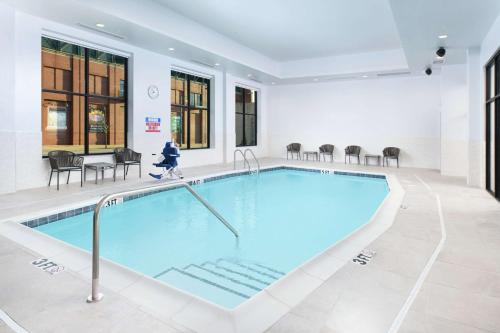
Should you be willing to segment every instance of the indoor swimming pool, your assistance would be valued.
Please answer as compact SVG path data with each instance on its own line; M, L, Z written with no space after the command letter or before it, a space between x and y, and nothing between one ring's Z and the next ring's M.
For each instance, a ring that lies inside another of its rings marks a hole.
M219 212L239 233L238 239L204 206L184 188L172 189L136 198L103 209L101 213L100 253L102 257L163 282L169 285L223 307L232 309L368 223L390 191L385 176L342 174L284 167L265 170L257 174L230 175L202 181L192 187ZM36 226L36 230L90 252L92 246L92 210Z

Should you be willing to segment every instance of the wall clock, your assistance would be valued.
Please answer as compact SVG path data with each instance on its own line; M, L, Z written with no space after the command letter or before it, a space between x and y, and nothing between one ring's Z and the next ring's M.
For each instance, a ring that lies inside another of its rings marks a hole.
M159 90L157 86L155 85L150 85L148 88L148 96L152 99L156 99L159 95Z

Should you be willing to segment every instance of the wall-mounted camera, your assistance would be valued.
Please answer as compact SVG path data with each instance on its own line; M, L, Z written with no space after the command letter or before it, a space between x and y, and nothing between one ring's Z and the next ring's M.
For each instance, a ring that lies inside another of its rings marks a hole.
M445 56L446 52L446 49L444 47L440 47L436 52L436 55L441 58Z
M427 67L425 70L425 75L426 73L429 77L432 73L432 71L431 67Z

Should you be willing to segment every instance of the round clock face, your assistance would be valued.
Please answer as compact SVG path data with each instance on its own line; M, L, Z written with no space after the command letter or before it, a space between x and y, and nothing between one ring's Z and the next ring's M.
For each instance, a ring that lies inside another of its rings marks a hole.
M156 99L159 95L159 90L157 86L153 85L152 85L148 87L148 96L152 99Z

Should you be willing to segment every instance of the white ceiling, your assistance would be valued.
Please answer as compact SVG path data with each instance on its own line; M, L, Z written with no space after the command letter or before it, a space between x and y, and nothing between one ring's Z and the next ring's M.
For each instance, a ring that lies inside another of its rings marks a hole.
M313 82L342 79L363 79L367 76L375 78L386 73L416 75L423 75L423 69L435 60L435 50L442 45L448 49L445 64L465 63L467 48L479 46L500 12L500 0L252 0L42 0L0 0L22 11L79 29L84 25L93 28L98 21L105 24L105 29L92 29L94 36L114 34L121 36L120 41L175 58L204 64L228 72L236 76L249 78L269 84ZM449 34L448 40L439 40L437 36L444 33ZM439 65L434 65L434 73L439 73ZM176 48L174 53L168 48Z
M465 51L472 47L479 47L481 43L500 11L500 0L390 0L391 6L409 67L415 70L421 70L426 66L432 63L436 58L435 52L440 45L447 49L446 64L462 63L466 61ZM447 34L449 38L442 40L437 37L443 34Z
M276 60L283 61L387 50L401 48L397 29L388 0L258 0L246 1L224 0L154 0L172 10L244 45Z

